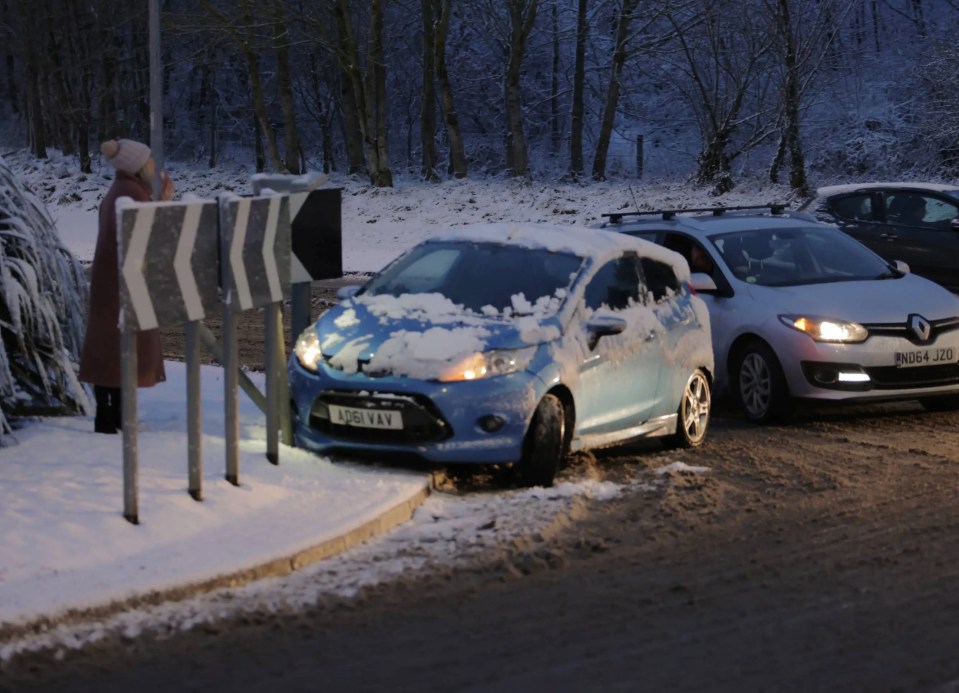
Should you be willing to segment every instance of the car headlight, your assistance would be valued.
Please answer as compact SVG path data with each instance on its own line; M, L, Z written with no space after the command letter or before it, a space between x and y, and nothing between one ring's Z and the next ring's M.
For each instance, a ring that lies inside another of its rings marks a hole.
M780 315L779 318L783 324L806 334L816 341L822 342L845 343L857 343L865 341L869 335L866 328L858 323L815 316L801 315Z
M536 351L536 347L528 347L523 349L495 350L479 353L474 353L443 369L437 378L441 382L450 382L468 380L474 380L512 373L525 369L531 361Z
M315 373L318 369L318 364L322 356L319 337L315 327L311 326L304 330L298 337L293 351L300 365L307 370Z

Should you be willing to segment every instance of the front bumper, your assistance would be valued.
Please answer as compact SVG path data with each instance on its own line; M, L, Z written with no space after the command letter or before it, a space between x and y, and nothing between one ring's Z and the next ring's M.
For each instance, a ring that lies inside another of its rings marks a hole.
M437 463L470 463L489 464L517 462L520 458L523 440L535 407L545 390L544 382L532 374L525 372L473 381L443 383L389 376L373 378L361 373L345 374L322 364L317 374L306 372L293 357L288 366L295 445L318 453L397 456ZM344 424L331 414L337 406L352 411L397 415L402 419L402 428L377 428Z
M959 357L959 330L940 334L933 342L919 346L904 338L889 336L871 336L861 344L832 344L818 343L801 334L785 334L773 347L780 356L791 394L799 398L844 401L870 401L908 399L959 393L959 361L955 360L911 367L897 367L895 354L914 352L918 350L950 351L955 357Z

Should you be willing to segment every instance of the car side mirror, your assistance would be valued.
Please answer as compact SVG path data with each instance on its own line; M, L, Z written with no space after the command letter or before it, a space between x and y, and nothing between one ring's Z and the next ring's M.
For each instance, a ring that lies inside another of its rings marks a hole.
M350 285L341 287L336 291L336 298L342 301L353 297L362 287L361 285Z
M951 219L950 226L952 231L959 232L959 217L956 218L952 220Z
M588 336L588 345L591 351L596 347L600 338L604 336L610 336L622 333L626 329L627 325L625 319L606 313L597 313L590 317L586 324Z
M721 289L711 275L699 272L693 272L690 277L689 287L697 293L711 294L720 297L730 297L734 295L732 289L724 281L724 285Z
M897 270L903 274L909 274L910 270L909 266L906 262L899 260L895 260L893 264Z
M690 285L696 292L714 292L718 290L717 284L709 274L701 272L692 272L690 278Z

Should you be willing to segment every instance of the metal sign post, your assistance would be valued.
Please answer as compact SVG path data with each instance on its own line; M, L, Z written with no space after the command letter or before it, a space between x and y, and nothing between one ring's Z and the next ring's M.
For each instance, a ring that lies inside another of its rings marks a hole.
M123 515L126 520L135 525L139 524L138 503L138 452L137 443L138 437L137 424L137 339L135 330L126 324L122 324L120 332L121 336L121 403L123 451L124 510Z

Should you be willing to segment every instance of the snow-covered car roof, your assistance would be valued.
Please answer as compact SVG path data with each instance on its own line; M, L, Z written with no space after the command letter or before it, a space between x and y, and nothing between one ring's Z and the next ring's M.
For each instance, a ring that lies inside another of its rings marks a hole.
M533 248L541 248L553 252L567 252L583 257L592 257L599 263L618 256L625 250L633 250L642 255L670 265L680 281L689 281L688 266L682 256L655 243L624 234L578 226L566 226L530 223L487 223L452 227L431 236L430 241L462 241L491 242Z
M959 186L955 185L938 183L906 182L870 182L868 183L859 183L843 184L821 187L817 189L817 196L830 196L843 193L869 189L887 189L891 188L904 189L913 189L944 192L959 192Z

